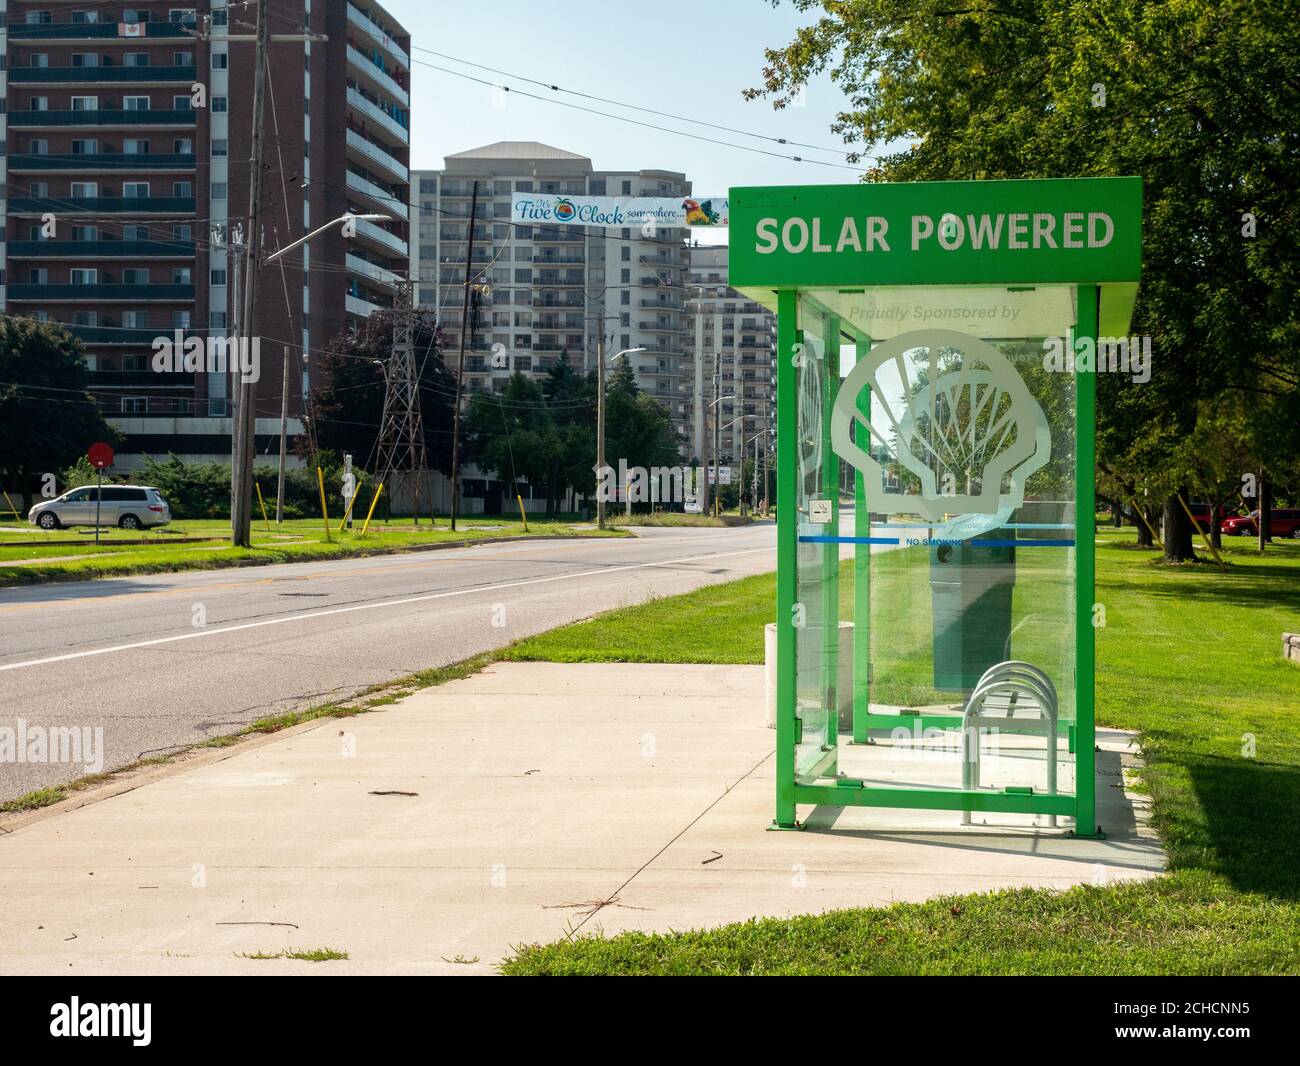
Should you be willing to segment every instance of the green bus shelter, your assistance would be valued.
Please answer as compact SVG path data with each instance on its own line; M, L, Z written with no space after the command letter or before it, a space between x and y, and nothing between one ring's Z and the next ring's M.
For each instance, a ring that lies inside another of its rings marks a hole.
M1139 178L1111 178L732 188L730 195L730 285L778 314L777 401L776 829L801 828L799 805L951 810L966 823L1034 822L1097 835L1094 750L1094 556L1095 374L1128 368L1128 329L1140 271L1142 189Z

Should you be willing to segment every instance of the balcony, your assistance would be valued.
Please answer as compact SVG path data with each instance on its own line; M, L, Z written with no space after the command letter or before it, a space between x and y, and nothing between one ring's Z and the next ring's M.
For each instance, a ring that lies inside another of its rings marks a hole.
M101 109L84 110L26 110L10 111L7 116L9 126L17 128L97 127L101 126L151 128L158 127L192 126L196 124L196 111L190 108L180 109Z
M196 200L192 197L47 197L19 197L9 201L10 214L81 213L93 212L107 214L125 213L133 215L194 215Z
M657 332L674 333L685 332L684 328L680 325L654 321L641 321L636 324L638 329L645 332Z
M387 175L403 185L409 183L409 168L388 151L364 137L357 131L348 128L346 132L346 146L360 155L363 161L373 166L377 166Z
M351 239L356 240L382 255L391 254L405 259L409 253L407 242L400 237L371 222L359 218L354 220L355 226L355 233Z
M532 283L535 287L564 288L580 288L584 286L584 277L580 274L571 274L562 275L545 271L534 271Z
M398 274L393 271L348 252L345 256L345 264L348 269L391 291L395 288L399 278Z
M8 72L9 82L15 84L61 84L100 85L128 83L134 85L154 83L193 83L197 77L197 67L193 65L185 66L162 65L131 66L59 66L39 67L25 66L11 67Z
M357 295L347 294L345 304L346 313L366 318L376 312L387 310L385 306Z
M98 370L90 372L86 388L93 390L100 387L127 387L143 389L164 388L194 388L196 374L189 372L155 372L150 369L136 371L124 370Z
M137 172L172 170L183 171L195 169L196 158L195 154L169 154L103 153L62 155L25 153L8 156L9 169L34 172L57 171L74 171L99 172L107 170L128 175Z
M119 36L119 23L115 22L72 24L62 22L52 23L16 24L11 22L7 29L9 40L27 42L39 41L62 42L84 40L111 41L128 45L137 44L140 38ZM142 24L146 38L180 38L193 39L193 30L171 22L148 22Z
M376 87L389 93L400 105L409 106L409 92L384 68L375 62L352 42L347 42L347 58L353 69L364 77L369 78Z
M366 196L385 212L407 219L409 214L408 205L399 197L394 195L379 185L349 170L346 174L346 186L359 195Z
M161 326L135 327L97 326L70 325L64 327L85 344L94 346L107 345L131 345L139 347L150 347L155 337L163 336L171 338L174 331Z
M100 239L96 240L19 240L6 243L8 259L38 258L43 259L141 259L192 258L196 255L194 241L122 240Z
M410 56L381 27L372 21L361 9L349 2L346 6L349 24L357 27L371 40L376 43L400 63L405 70L410 71Z
M112 302L147 300L180 301L193 301L195 292L194 284L98 284L84 285L62 284L9 284L5 292L9 300L25 302L79 302L83 301Z
M558 299L552 296L538 294L533 297L532 307L536 309L557 308L580 308L585 306L581 296L575 296L562 299Z
M346 93L347 105L355 111L358 116L392 136L402 145L409 145L409 128L377 104L369 100L354 88L348 87Z

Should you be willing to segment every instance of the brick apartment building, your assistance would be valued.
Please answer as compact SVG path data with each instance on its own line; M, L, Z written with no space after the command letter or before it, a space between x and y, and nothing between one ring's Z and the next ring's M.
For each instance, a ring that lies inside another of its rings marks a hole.
M4 198L0 203L0 312L64 323L86 344L94 399L126 436L118 469L131 469L146 454L229 461L231 381L218 373L157 373L151 367L155 337L227 335L234 323L236 233L247 235L255 46L253 5L206 1L191 5L4 0L0 40ZM387 223L357 222L354 235L334 228L261 272L254 334L262 338L256 430L259 455L277 449L283 360L290 360L289 432L302 433L306 396L319 382L316 353L343 329L392 302L395 280L409 270L409 34L379 6L366 0L270 0L271 32L263 193L258 215L267 253L346 213L386 213Z

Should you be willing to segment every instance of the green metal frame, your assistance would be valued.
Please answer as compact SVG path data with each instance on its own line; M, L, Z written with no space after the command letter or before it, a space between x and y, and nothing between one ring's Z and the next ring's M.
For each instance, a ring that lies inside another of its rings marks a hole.
M1037 814L1073 817L1077 836L1097 836L1095 776L1095 631L1091 620L1095 595L1095 372L1075 370L1074 720L1058 723L1075 763L1075 794L1050 795L1019 787L1002 791L878 786L835 775L838 755L839 551L827 551L823 560L820 625L825 628L819 688L827 710L820 753L807 757L812 766L797 767L798 745L804 740L798 702L799 495L798 444L800 313L814 310L824 334L823 466L820 489L832 498L833 531L838 534L840 460L829 442L829 416L838 386L841 335L864 350L872 341L826 306L800 294L814 289L861 292L863 286L1070 285L1076 297L1074 336L1079 340L1126 333L1140 273L1141 182L1128 178L893 185L784 187L732 190L731 284L778 311L777 392L777 631L776 808L772 829L799 829L798 804ZM1113 239L1026 251L1024 243L990 251L969 244L956 252L907 241L910 218L941 211L1080 212L1086 207L1110 212ZM957 729L963 724L960 713L871 713L870 548L854 554L852 666L852 743L871 743L871 730L895 727ZM825 242L840 230L836 218L867 215L883 223L894 242L868 255ZM854 470L855 536L871 536L866 489L862 474ZM783 219L795 222L793 248L779 245ZM870 395L857 399L859 409L869 413ZM810 217L824 226L810 229Z
M778 486L777 679L777 807L772 829L802 829L797 817L797 804L807 804L1056 815L1075 818L1077 836L1103 836L1095 814L1095 634L1092 617L1095 588L1095 372L1076 371L1075 410L1075 576L1076 618L1075 721L1060 721L1057 732L1069 737L1068 753L1075 754L1076 793L1056 795L1030 792L871 786L857 779L841 778L832 784L799 784L794 758L801 725L797 713L796 632L798 521L796 478L784 477ZM853 717L852 742L871 744L870 730L898 727L960 729L961 714L883 714L870 712L870 551L854 553ZM779 471L797 465L797 345L802 344L799 289L778 292L777 450ZM828 709L823 758L804 771L804 776L834 776L837 764L838 702L838 552L825 552L822 588L826 649L821 689ZM838 385L841 320L824 311L826 388L822 412L830 411ZM1099 287L1094 284L1078 284L1075 338L1097 340ZM829 417L823 417L823 491L833 492L834 529L838 530L839 459L829 445ZM861 472L855 471L855 535L868 537L870 527ZM870 396L858 397L859 408L869 413ZM850 330L857 345L870 345L870 340ZM1020 732L1013 725L999 731Z

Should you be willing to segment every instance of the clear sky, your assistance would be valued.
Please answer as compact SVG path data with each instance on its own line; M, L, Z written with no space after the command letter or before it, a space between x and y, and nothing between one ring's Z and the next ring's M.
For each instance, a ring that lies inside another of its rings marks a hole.
M535 140L590 157L597 169L663 169L684 172L701 195L724 194L731 185L854 182L861 177L856 171L766 156L590 114L551 102L556 99L750 147L843 163L843 144L828 128L844 98L826 77L808 86L802 106L775 112L768 101L745 102L740 91L761 81L764 47L786 44L803 18L788 2L774 8L765 0L606 0L584 5L499 0L478 4L440 0L385 0L386 6L411 32L413 45L574 90L734 128L837 150L841 154L786 146L589 101L413 50L412 165L416 168L441 168L445 155L500 140ZM421 63L433 63L549 98L537 101L434 70Z

